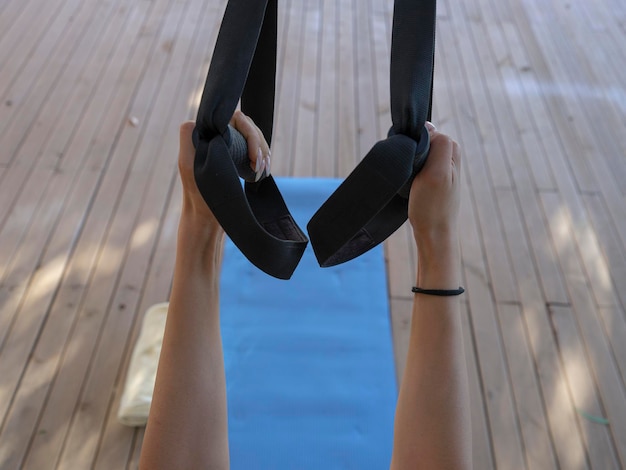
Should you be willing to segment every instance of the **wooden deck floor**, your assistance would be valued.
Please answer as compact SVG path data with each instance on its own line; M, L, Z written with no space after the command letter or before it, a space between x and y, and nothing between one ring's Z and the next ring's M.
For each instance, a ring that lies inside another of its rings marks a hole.
M626 4L621 0L440 0L434 120L440 129L453 135L464 148L463 256L465 345L472 397L473 450L476 469L609 469L626 467L626 31ZM0 17L0 469L135 469L143 432L118 425L115 418L124 371L142 313L169 290L180 196L175 168L178 123L194 115L225 0L1 0ZM344 177L389 126L388 65L391 0L283 0L281 4L277 117L273 154L275 175ZM403 368L416 257L406 225L386 243L398 372Z

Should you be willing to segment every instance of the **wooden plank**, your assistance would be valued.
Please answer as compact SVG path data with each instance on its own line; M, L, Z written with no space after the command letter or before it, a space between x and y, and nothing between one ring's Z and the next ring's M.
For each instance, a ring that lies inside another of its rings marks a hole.
M546 419L545 412L533 362L533 358L527 340L527 335L521 306L512 304L499 304L498 309L502 326L504 344L507 351L507 361L510 367L512 384L515 396L515 402L523 440L523 449L526 466L530 469L537 468L547 469L558 467Z
M500 139L505 142L508 169L523 166L529 168L532 179L528 182L540 190L555 190L555 181L544 151L536 134L539 132L530 116L526 97L517 79L519 73L523 73L530 68L516 34L517 30L510 22L496 20L488 1L482 0L485 19L482 23L486 29L483 39L477 39L478 44L490 44L494 57L484 61L484 72L487 77L499 76L500 80L489 79L489 91L495 101L501 100L505 103L493 105L495 109L508 109L510 113L499 113L497 121L501 129ZM511 170L516 187L525 183L515 177L515 170Z
M0 235L0 251L18 253L22 241L21 237L39 206L48 202L50 198L44 197L51 176L63 172L63 177L71 182L85 154L67 154L68 142L76 131L76 127L86 107L94 100L98 102L98 107L92 108L102 112L109 103L99 95L105 91L94 92L101 82L103 65L111 51L119 43L119 35L115 27L123 25L129 15L121 11L109 21L107 32L100 35L99 47L92 51L87 48L85 52L89 60L82 70L78 69L69 73L69 68L64 70L65 83L56 89L57 96L53 97L44 113L52 113L52 107L59 106L58 110L47 118L52 127L50 138L45 139L33 132L16 157L21 161L30 154L41 155L30 171L28 164L24 165L18 162L17 172L13 172L10 184L3 185L0 191L17 187L21 188L6 198L16 198L15 204L18 210L9 212L4 221ZM28 250L44 249L31 245ZM0 213L9 210L10 206L0 209ZM68 191L68 184L62 187L64 193ZM94 26L94 34L98 33Z
M610 171L611 181L618 184L626 179L626 166L622 164L622 157L626 152L626 138L621 132L615 133L612 129L620 129L626 122L626 95L620 87L623 81L622 71L626 65L626 56L623 49L620 45L626 38L625 32L620 28L613 15L602 2L594 10L593 14L586 12L584 2L578 2L559 12L560 6L551 6L558 12L567 42L568 49L571 49L579 79L583 78L586 86L576 88L581 100L589 101L591 106L585 106L585 111L590 119L589 123L595 139L604 150L595 157L603 160ZM602 125L592 121L598 118L602 118Z
M91 345L80 342L90 331L90 320L81 318L76 330L76 348L91 358L90 368L85 377L58 466L62 468L92 467L100 441L100 430L104 427L110 404L114 385L132 327L145 273L148 269L159 219L152 211L162 211L163 200L169 196L167 185L175 171L177 142L165 129L176 129L172 122L179 82L184 72L190 40L187 34L174 43L170 42L188 23L192 32L199 17L196 8L189 8L190 2L180 2L171 6L156 43L169 45L156 51L149 66L155 74L165 73L159 83L144 82L141 90L145 96L134 105L143 106L142 101L147 98L154 107L150 112L143 137L137 149L129 180L122 188L104 248L110 253L121 249L124 256L118 257L110 267L111 275L91 287L85 301L85 306L103 305L102 299L110 299L106 314L101 317L98 337ZM121 146L114 151L123 155L127 151ZM99 262L107 263L106 251ZM100 194L105 199L110 193L103 190ZM169 119L161 119L165 115L169 115Z
M520 235L525 233L524 223L520 209L503 195L499 202L502 206L506 235L513 261L513 266L520 291L521 305L530 347L532 352L545 409L546 416L559 466L567 468L587 468L587 463L582 438L578 429L573 405L566 385L566 381L546 308L547 301L543 298L540 282L531 252L529 238ZM527 206L529 198L535 196L525 192L518 195L521 207Z
M6 33L10 32L10 26L15 24L17 19L27 7L28 5L37 0L5 0L0 6L0 44L1 44Z
M565 99L570 96L576 97L576 89L564 84L564 93L558 93L551 84L555 78L560 83L568 84L571 76L578 77L578 71L575 64L570 63L569 73L561 63L564 55L569 57L569 52L558 53L553 43L550 26L536 7L530 4L526 5L529 11L513 1L510 6L504 2L500 2L497 6L509 8L511 16L516 18L526 33L522 35L525 46L533 60L533 67L540 75L540 79L526 84L535 87L538 91L528 96L543 96L551 113L550 119L556 124L559 139L555 141L547 138L542 132L541 136L549 156L553 154L551 149L557 146L557 151L567 156L567 169L574 172L578 189L588 192L600 190L604 193L615 222L619 227L623 243L626 243L626 209L622 202L624 198L621 188L617 187L611 173L603 159L598 159L594 156L602 151L597 146L612 145L614 139L610 137L597 141L595 137L596 132L589 134L589 122L593 121L586 107L590 106L595 109L593 99L581 107L576 99ZM531 28L528 14L542 19L531 24L544 27ZM596 180L601 181L602 185L594 184ZM606 122L603 116L600 122ZM555 174L562 174L555 169ZM559 144L564 150L558 149ZM588 164L593 161L593 165Z
M603 319L606 325L610 325L608 336L618 368L620 372L622 385L626 387L626 342L622 339L626 337L626 329L623 321L626 316L626 311L622 308L614 307L608 308L600 308L599 312ZM621 438L619 445L621 447L626 440Z
M169 200L169 205L162 218L162 224L158 233L158 240L152 255L153 259L148 270L142 295L137 310L137 317L133 325L113 392L112 402L109 408L105 426L94 465L94 469L123 468L138 468L141 445L145 428L130 428L120 424L117 420L117 415L125 378L133 348L139 333L143 316L150 306L168 300L175 256L177 231L180 214L182 188L176 176L172 196Z
M415 255L415 245L410 224L407 222L396 231L385 243L385 252L387 263L387 268L389 296L393 299L398 298L412 299L413 295L411 289L415 282L417 274L417 261Z
M319 102L317 117L317 142L314 155L315 163L314 173L316 176L329 177L337 176L337 155L339 151L339 131L337 98L339 58L339 50L337 46L339 42L339 8L336 2L331 0L323 0L323 6L321 28L320 63L318 68Z
M559 261L565 274L572 301L572 311L576 319L578 330L586 351L581 351L578 355L589 354L596 381L577 377L576 382L571 385L575 403L579 409L590 408L592 414L598 414L600 397L604 398L605 406L608 399L611 404L617 403L611 409L623 408L624 396L614 396L615 387L609 387L610 383L619 385L618 371L613 366L612 356L599 317L583 268L583 263L579 257L580 247L576 246L576 237L565 235L577 231L572 219L573 209L567 204L563 204L563 200L556 194L545 193L541 195L542 202L549 217L552 237L559 250ZM580 423L583 428L583 437L585 438L592 466L600 468L613 468L608 464L617 461L616 451L609 430L595 427L591 430L584 421ZM571 329L575 327L564 324L565 320L560 318L561 326L568 329L567 334L572 336ZM602 373L602 381L596 379L598 373ZM580 364L579 370L575 371L580 374L584 364ZM618 423L621 436L625 432ZM560 312L562 317L569 315ZM626 415L622 421L626 423ZM562 351L562 357L567 353ZM619 422L619 414L616 417Z
M476 342L477 353L483 385L483 393L485 397L496 467L509 466L513 468L523 468L524 462L520 430L514 406L508 367L504 360L500 334L493 320L496 314L495 307L485 283L473 272L473 271L465 270L466 285L469 299L469 307L472 313L471 319Z
M475 200L477 217L479 217L481 234L484 243L486 259L491 276L493 291L497 302L518 301L509 260L505 245L500 218L495 206L492 181L489 171L489 153L501 154L502 150L486 149L480 139L477 123L482 123L486 126L497 127L498 123L489 113L487 90L484 86L464 90L467 94L463 97L459 97L455 110L457 114L465 113L470 115L475 125L467 125L459 129L458 137L462 144L466 155L470 155L471 164L464 165L464 175L468 183L472 188L472 196ZM469 81L481 83L482 78L479 68L480 58L476 56L470 42L461 38L470 38L463 12L457 4L449 7L451 15L451 29L459 35L457 47L453 48L440 64L447 69L450 76L458 76L466 73Z
M43 250L45 245L40 246L33 244L25 246L20 236L28 227L28 219L32 219L36 211L47 213L47 218L50 222L49 228L41 230L43 234L49 233L54 227L56 217L75 176L77 163L70 167L68 172L62 172L47 162L40 162L32 173L21 198L15 203L18 208L27 207L29 211L12 211L5 223L0 236L2 251L10 249L20 256L19 248L26 249L30 251ZM44 151L56 155L53 145L54 142L61 148L76 130L69 128L71 123L75 122L72 110L72 104L76 103L75 108L84 108L85 96L95 95L93 87L97 80L87 80L89 73L84 73L85 81L91 84L84 92L77 86L78 92L82 91L83 96L72 95L68 108L69 116L60 114L61 120L67 128L57 127L54 138L47 142ZM87 68L91 67L92 75L96 76L101 73L100 55L94 52L92 60ZM118 22L110 22L111 45L116 43L112 40L118 35L118 31L115 27ZM106 105L105 101L100 103L98 109ZM106 46L105 53L109 55L110 51ZM10 259L10 257L1 255L2 259ZM83 158L83 154L78 154L78 158ZM107 46L106 40L102 45ZM102 35L105 40L107 35ZM52 181L56 182L48 186ZM55 202L54 206L49 204Z
M514 406L507 364L505 363L499 323L496 314L494 300L489 289L489 280L482 250L480 237L476 223L475 210L468 193L468 186L464 185L462 193L463 207L461 219L461 228L463 235L461 242L463 257L463 271L471 319L471 326L474 337L476 358L482 381L482 389L489 426L495 465L497 467L510 464L512 468L522 468L524 464L523 459L521 439Z
M96 217L95 237L89 238L89 229L82 234L87 237L87 246L79 244L74 253L64 285L59 291L57 299L48 316L48 322L37 345L35 360L31 361L20 392L25 401L16 400L15 414L19 416L20 407L36 409L37 400L43 400L41 393L45 395L47 387L40 389L38 398L27 392L33 381L37 381L51 373L57 374L56 368L63 348L68 329L75 328L72 321L80 304L85 284L88 282L92 264L99 252L92 247L100 245L97 240L106 230L106 215L107 211L104 207L99 213L101 218ZM64 247L72 243L77 229L83 221L83 212L90 207L91 193L99 188L98 180L101 169L96 169L94 182L92 178L94 174L87 173L85 180L75 186L73 195L75 204L68 203L70 218L64 218L65 224L54 235L50 244L53 254L59 250L72 250ZM72 374L61 381L61 406L47 408L47 412L59 421L58 425L46 426L47 415L43 414L36 440L32 448L36 451L39 445L49 450L63 443L63 433L67 426L67 414L61 414L65 407L70 406L70 415L73 404L69 399L71 388L80 388L82 378L81 374ZM80 368L90 357L79 356L75 358L70 356L71 360L76 360L75 367ZM141 35L141 22L136 22L128 34ZM118 91L124 96L122 92L126 92L126 103L132 92L132 87L121 87ZM83 315L95 321L97 309L87 310ZM126 120L123 114L115 118L116 131L121 121L125 125ZM114 113L125 112L126 105L122 99L123 108L112 109ZM113 144L115 132L109 137L109 145ZM48 399L54 403L55 396L53 392ZM40 467L36 457L34 468ZM151 5L144 3L144 7L150 9ZM86 136L93 135L94 128ZM63 351L65 357L71 352ZM122 156L123 161L127 161L127 156ZM94 210L99 210L96 203ZM46 455L41 459L46 462ZM76 225L71 224L73 218ZM119 65L126 64L123 60ZM104 99L109 95L105 92ZM91 121L86 119L83 124ZM96 329L92 334L98 334ZM143 64L138 71L142 71ZM95 105L102 104L95 101ZM32 382L28 382L30 376ZM110 86L115 83L115 79Z
M370 19L372 15L372 9L369 1L354 1L353 6L355 41L353 48L356 98L355 108L356 118L357 143L355 159L357 163L365 156L378 139L378 129L376 115L376 98L375 91L376 63L373 56L373 44L374 38L370 26Z
M489 287L492 280L487 269L482 246L483 242L479 233L473 199L470 192L476 188L467 185L468 165L463 165L462 202L460 224L464 282L468 292L468 308L472 315L468 321L467 330L472 332L471 349L466 344L466 354L470 354L480 375L474 380L470 371L470 390L474 390L473 394L479 393L484 403L478 407L478 397L472 397L472 422L485 424L473 424L473 435L481 435L487 432L490 442L487 446L474 443L475 463L476 468L485 468L510 464L512 468L522 468L524 464L521 446L521 436L517 425L511 389L501 343L498 321L495 315L495 306ZM457 99L464 103L465 91L453 77L458 77L458 58L450 44L439 41L440 58L438 68L439 73L449 85L448 93L442 93L438 99L437 106L438 114L445 124L445 131L460 139L464 155L479 155L476 140L467 140L453 122L454 117L467 113L467 104L455 105ZM448 6L449 15L459 14Z
M599 239L604 261L608 267L609 279L605 279L604 283L612 283L612 287L622 306L626 304L626 293L623 288L623 281L626 277L626 248L620 242L617 232L607 208L606 202L601 194L581 194L593 227L593 231ZM617 359L617 365L622 367L622 378L626 377L624 373L626 369L626 349L621 338L626 337L626 318L620 311L620 307L600 307L598 310L604 323L604 327L614 355Z
M599 401L594 389L594 380L590 364L587 360L572 308L553 305L550 309L551 317L558 341L574 404L579 415L578 419L579 425L583 430L583 435L587 436L589 458L591 462L592 468L623 468L619 461L615 451L608 427L599 423L595 422L584 415L600 418L608 415L608 411ZM623 411L624 395L617 396L619 406L610 410L619 412L611 415L611 422L615 425L623 427ZM619 386L612 389L616 392L620 390Z
M467 82L475 85L470 107L464 110L470 115L478 134L485 167L483 171L485 176L497 183L498 187L512 187L512 182L505 151L502 147L502 141L506 142L506 146L516 153L523 154L518 149L520 145L516 129L510 129L500 121L511 112L505 98L496 68L508 53L504 43L490 44L488 33L483 27L490 23L487 15L488 11L477 2L450 6L452 31L459 27L459 21L465 24L467 29L459 34L465 39L459 41L463 58L468 57L463 67ZM509 112L501 114L494 115L494 109Z
M569 155L572 172L580 189L591 191L598 189L598 180L594 176L590 163L593 153L597 151L594 147L593 139L586 130L582 134L576 131L576 121L580 116L577 110L577 102L572 95L571 76L563 76L560 72L560 63L562 59L556 49L555 44L563 41L562 34L557 23L551 18L547 11L537 11L532 13L533 20L531 24L527 19L528 9L532 12L535 7L529 3L522 6L511 2L510 7L507 2L497 6L503 10L508 9L507 18L517 24L532 64L532 69L539 77L538 83L543 90L543 97L548 103L553 112L551 117L560 135L561 142L566 145L570 145L576 149ZM551 84L555 78L562 84L562 88L555 90Z
M594 162L591 168L595 173L597 179L603 183L597 189L603 193L614 222L618 228L622 243L626 245L626 208L623 185L620 178L621 170L617 171L615 165L609 165L606 160L607 158L618 161L620 166L625 149L624 138L620 131L625 120L623 109L621 113L621 119L616 119L612 103L624 101L620 96L610 96L605 100L590 99L583 91L577 89L580 100L585 102L575 109L580 119L575 120L576 125L580 128L579 132L587 132L584 128L588 122L593 134L589 138L595 141L600 150L590 155ZM569 70L563 66L558 69L558 74L576 74L575 65L570 63ZM606 86L620 87L619 79L612 82L607 82ZM599 119L600 123L594 122ZM587 74L591 73L586 69Z
M525 224L532 236L528 237L547 302L562 303L569 302L562 275L555 260L554 250L550 243L543 213L533 192L533 186L530 169L523 165L514 164L515 158L511 158L512 169L521 200L520 208L524 216ZM534 55L534 51L540 54L540 50L527 52L522 49L519 41L507 37L514 51L517 63L531 63L533 67L517 77L522 91L529 103L530 120L536 123L537 130L535 136L546 151L538 156L548 161L552 160L561 150L558 131L552 117L544 104L542 92L536 87L540 79L532 78L536 75L541 77L544 72L543 57ZM504 2L492 2L497 21L503 24L516 24L520 32L519 37L528 38L533 45L534 38L523 23L519 24L521 13L515 14L506 10ZM504 28L504 34L512 34L513 28ZM570 172L560 173L553 169L554 174L567 175ZM523 46L528 50L528 44L524 42ZM509 81L515 81L512 74Z
M623 194L623 185L616 185L613 173L608 167L603 158L596 158L594 153L587 156L595 162L591 169L595 172L597 180L602 181L602 185L598 188L604 195L610 213L618 229L618 233L621 239L622 244L626 244L626 199ZM615 150L613 144L617 138L621 138L621 134L612 130L614 128L603 117L599 118L603 128L600 133L595 130L591 132L585 127L589 119L585 117L582 124L577 124L579 131L586 134L604 136L604 138L599 138L598 146L611 146L613 149L608 148L596 154L607 155L612 154L617 155L619 160L623 153ZM567 157L568 163L571 158L570 154L576 155L581 152L577 146L577 142L566 139L563 140L564 152ZM557 70L559 79L567 83L568 75L559 68ZM585 115L587 110L584 108L578 111L579 115ZM552 141L545 135L546 142ZM568 123L567 125L568 129L573 126ZM532 47L540 47L532 44ZM606 132L610 133L607 137ZM622 128L621 124L618 128Z
M391 126L390 103L390 67L391 15L392 2L370 1L370 7L371 11L370 16L370 26L372 41L374 90L376 109L375 107L377 131L377 141L386 138L388 131Z
M100 135L96 137L96 146L91 148L98 157L92 158L95 171L102 171L103 164L97 163L100 158L98 154L108 155L109 151L105 146L112 146L115 141L115 137L121 122L123 126L127 119L125 114L128 100L129 100L136 85L135 82L144 68L146 60L140 57L146 53L146 46L152 42L152 36L144 33L149 29L149 21L142 25L139 21L135 28L141 36L134 51L135 57L126 64L127 68L124 75L116 87L117 93L114 98L110 113L105 117L103 125L98 128ZM66 404L62 403L56 413L54 407L49 407L40 422L35 441L31 450L31 458L29 462L33 462L33 468L37 468L38 459L45 459L49 453L54 453L55 444L47 442L43 437L48 435L48 429L57 429L57 434L61 433L60 429L67 429L66 417L68 413L63 413L65 406L70 405L70 414L74 403L70 402ZM94 227L90 232L88 227L83 233L82 237L88 241L84 251L79 248L77 252L83 255L78 257L85 270L94 261L87 261L86 253L93 251L89 246L98 245L97 238L102 236L106 227L106 208L101 211L103 225ZM81 361L78 361L70 373L71 377L67 379L69 384L79 368ZM67 386L60 391L65 399L64 393L71 397L71 387ZM98 316L98 310L84 312L89 317ZM92 191L94 184L87 180L87 187ZM62 424L55 422L59 415L63 416ZM54 402L56 392L53 391L50 401ZM76 212L80 213L83 209L76 208ZM88 356L81 359L87 362ZM159 18L158 9L155 18ZM127 159L122 155L122 160ZM66 315L72 315L69 311ZM82 380L82 374L78 378ZM75 151L82 153L79 149ZM96 106L95 110L100 109Z
M17 15L8 23L8 19L0 40L0 57L6 58L0 63L0 97L7 99L6 92L15 81L27 62L32 62L31 57L35 48L45 42L44 47L53 48L57 41L59 35L62 35L67 26L68 19L81 8L80 3L70 0L52 0L49 5L50 11L44 11L37 2L25 3ZM3 14L0 18L0 24L5 22ZM60 28L61 24L65 24L65 28ZM7 17L13 12L9 11ZM24 76L32 79L30 75Z
M524 312L520 305L512 304L499 304L498 309L507 359L511 372L511 379L515 397L515 402L524 443L523 449L527 468L557 468L557 463L549 428L546 418L546 412L532 352L532 345L524 316ZM507 189L500 189L496 192L499 209L502 214L505 227L510 227L506 234L509 250L515 252L527 244L525 232L520 228L521 223L515 193ZM518 284L525 285L531 282L537 286L538 282L532 270L525 274L533 278L517 278ZM548 336L550 332L546 331L543 336Z
M300 62L299 95L297 103L297 125L295 135L294 149L292 157L292 176L314 176L315 157L319 143L316 126L320 112L319 105L319 57L321 33L322 7L320 0L307 0L303 6L303 35L300 42Z
M176 177L174 186L167 210L162 219L163 221L154 253L154 257L149 269L140 303L138 309L138 317L133 328L120 372L113 401L110 408L94 468L109 469L112 463L120 462L117 468L124 468L134 469L138 468L139 460L145 427L129 428L120 424L117 420L117 414L126 375L134 345L139 334L143 316L150 306L169 299L169 294L171 287L172 272L175 259L177 232L182 200L182 189L180 180ZM208 43L214 43L214 37Z
M33 222L22 236L22 245L25 249L13 257L7 269L3 284L0 288L0 298L8 299L5 304L6 312L1 321L8 326L3 331L4 339L0 365L2 372L2 396L0 414L3 418L10 404L10 398L19 382L22 368L38 333L41 322L45 319L48 303L55 294L54 276L62 274L66 259L63 255L64 249L59 252L52 251L42 255L43 248L47 245L51 232L56 225L56 219L63 204L63 193L54 193L55 184L49 186L40 182L54 180L60 189L66 190L69 175L57 172L52 168L42 168L39 176L49 176L44 179L35 179L34 182L45 188L49 187L53 189L44 200L45 204L37 206ZM30 315L16 315L25 308L29 311ZM97 35L100 30L94 27L93 34ZM28 290L30 297L23 297ZM34 301L34 305L25 306ZM104 15L103 22L108 17Z
M557 182L558 189L571 203L575 226L580 229L574 232L577 237L577 242L580 246L587 272L590 277L595 296L599 305L612 305L615 301L615 295L602 279L607 277L607 266L599 261L601 257L596 237L586 230L583 234L583 228L589 225L585 211L577 190L572 179L565 177L569 172L568 165L563 151L559 151L551 154L549 160L555 174L563 175Z
M339 124L337 120L338 108L337 102L338 72L338 50L336 46L339 34L338 17L338 4L333 0L322 0L322 13L320 41L320 52L318 72L318 84L319 88L318 97L318 109L316 126L317 130L313 172L316 176L325 177L337 177L337 163Z
M124 468L128 460L128 468L137 468L140 448L143 435L143 428L132 430L118 423L117 416L123 383L134 344L139 331L143 314L154 303L166 301L169 296L172 272L174 263L178 223L182 201L182 190L176 170L171 174L173 187L164 212L159 218L161 222L151 260L150 267L146 271L146 279L138 306L138 317L132 328L113 391L113 395L94 468ZM215 42L223 7L210 2L202 8L201 26L194 41L193 47L181 87L182 96L176 102L176 107L172 113L174 122L176 115L184 114L184 106L189 103L183 99L186 92L203 85L207 71L205 67L199 67L202 57L206 57ZM170 157L174 158L177 141L176 126L173 126L168 138L169 143L167 152L172 152ZM193 116L197 111L197 102L186 112Z
M11 11L15 11L15 10L19 11L21 9L18 7L25 7L28 3L29 0L24 0L23 2L19 2L16 0L5 0L0 6L0 14L4 15ZM0 23L4 27L1 31L5 31L6 25L12 23L8 20L7 23ZM1 39L1 34L0 37Z
M286 50L285 46L289 31L289 22L291 6L291 0L286 0L283 4L278 7L277 42L277 54L276 85L275 108L278 108L278 102L282 85L281 71L285 60L285 54ZM211 54L206 58L210 65ZM219 16L219 21L221 21L224 11Z
M467 373L469 389L472 445L472 456L473 468L486 470L497 468L494 453L494 444L492 438L484 394L483 382L481 377L480 366L476 349L476 340L472 325L470 308L467 302L461 302L464 353L467 366ZM463 284L468 285L465 279Z
M41 175L33 175L30 164L26 164L25 160L32 159L32 155L37 155L41 153L48 153L48 160L40 168L34 167L34 171L50 172L52 170L56 170L55 165L58 152L62 153L64 143L60 144L65 139L75 130L71 129L67 130L62 126L56 128L51 139L44 139L33 132L32 138L27 141L19 155L20 160L17 165L19 169L6 170L11 172L10 184L4 184L1 188L7 199L20 196L22 188L27 193L34 192L31 198L32 204L22 202L18 205L30 208L31 212L21 213L19 219L28 220L37 206L35 203L42 193L46 185L46 180L41 178ZM61 122L65 122L66 118L72 123L73 113L79 114L84 103L73 94L70 99L62 94L52 105L61 108L63 103L68 100L76 106L64 109L70 114L70 118L63 113L61 109L57 109L54 117L48 119L50 124ZM70 81L77 79L81 68L75 68L69 74L63 75ZM20 188L15 193L7 194L7 188ZM89 86L82 92L88 95L94 91ZM3 226L5 230L12 224L5 219ZM50 145L51 141L56 142L61 149L54 148ZM80 90L84 87L68 86L68 90L72 88ZM87 57L94 54L87 48ZM18 221L17 225L24 226L23 222ZM92 58L92 64L98 57ZM27 185L24 180L30 178ZM52 112L51 108L43 111ZM5 205L1 210L6 211ZM98 31L94 26L96 35ZM88 77L84 76L87 82Z
M355 68L354 20L353 15L356 2L352 0L338 0L339 27L338 46L339 50L338 91L337 90L338 103L337 116L340 124L338 138L338 177L345 177L353 170L356 164L362 157L356 155L358 147L357 138L357 127L355 115L356 109L356 91Z
M24 228L20 220L32 218L32 212L37 206L36 202L43 192L48 180L35 172L47 172L54 171L58 161L62 159L65 141L74 129L65 127L66 120L70 123L77 119L84 104L72 94L81 91L89 96L93 86L86 75L81 83L81 75L84 71L83 67L94 60L94 52L90 47L95 46L98 36L112 12L113 4L109 4L107 9L98 8L94 15L98 18L97 22L91 23L89 11L76 18L77 26L69 36L82 45L72 56L72 61L59 71L60 77L54 77L53 71L48 67L30 74L41 78L37 86L44 89L50 87L50 96L40 96L40 102L33 103L28 100L16 109L16 114L9 119L19 121L22 115L30 113L34 117L39 116L38 126L33 126L29 123L21 127L16 127L14 133L5 135L0 141L4 143L6 152L0 158L4 158L7 165L11 164L10 169L6 174L7 178L0 187L0 199L11 203L0 206L0 227L11 223L6 220L8 209L24 191L31 202L21 204L18 224ZM90 26L85 35L78 35L79 31L84 29L84 23ZM46 165L36 166L45 158Z
M50 36L43 40L29 58L27 65L23 70L24 78L8 83L13 85L9 91L2 94L13 103L10 107L0 107L0 142L3 147L3 152L0 156L0 162L7 163L13 158L27 132L32 130L35 119L50 97L55 96L52 92L65 68L76 66L76 59L72 60L76 51L88 51L87 44L83 43L93 37L93 30L89 27L93 22L97 25L107 18L112 4L102 4L97 6L98 14L89 16L95 12L87 8L78 10L75 20L75 27L67 27L68 18L75 12L75 3L68 3L66 9L61 11L50 31ZM44 134L45 126L39 129L40 134ZM45 115L49 119L51 115Z
M272 143L272 172L276 175L292 175L296 133L297 113L296 101L299 91L299 79L301 58L300 48L302 44L303 24L303 14L300 8L293 7L290 1L284 12L285 33L279 46L280 60L280 66L277 72L277 81L278 85L276 101L275 130Z

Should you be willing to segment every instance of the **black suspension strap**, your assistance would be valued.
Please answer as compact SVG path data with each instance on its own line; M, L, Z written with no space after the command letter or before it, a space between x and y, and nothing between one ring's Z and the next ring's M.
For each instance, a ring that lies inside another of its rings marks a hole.
M323 267L336 265L357 257L382 242L406 221L408 210L408 194L412 180L425 164L430 146L429 134L424 125L431 113L435 36L436 0L395 0L394 9L391 54L391 104L392 126L387 139L377 143L340 186L319 209L306 226L318 261Z
M272 176L266 177L254 184L254 174L249 166L246 141L238 132L228 125L240 99L242 111L251 117L270 144L272 136L275 87L277 27L277 0L230 0L225 11L203 92L194 130L195 160L195 179L202 196L232 241L253 264L268 274L281 279L289 279L303 254L309 240L295 222L288 210ZM246 180L242 191L239 175Z
M254 174L249 166L245 139L228 124L241 97L242 111L253 119L270 144L272 135L275 87L277 26L277 0L229 0L221 26L198 112L194 134L196 182L204 199L235 244L252 263L268 274L281 279L290 278L304 251L308 240L291 216L272 177L266 177L254 184ZM425 163L430 146L429 135L424 125L431 112L435 28L436 0L395 0L391 54L391 103L392 125L388 138L376 144L348 177L315 214L307 226L316 256L321 266L332 266L355 258L383 241L407 219L408 194L413 178ZM240 176L246 180L243 191L239 180Z

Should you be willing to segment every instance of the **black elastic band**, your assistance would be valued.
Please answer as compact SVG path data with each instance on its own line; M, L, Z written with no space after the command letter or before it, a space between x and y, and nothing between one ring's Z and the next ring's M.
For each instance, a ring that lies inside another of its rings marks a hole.
M417 287L413 287L412 292L414 293L437 296L457 296L462 294L466 291L462 286L457 289L448 290L430 289L424 289Z

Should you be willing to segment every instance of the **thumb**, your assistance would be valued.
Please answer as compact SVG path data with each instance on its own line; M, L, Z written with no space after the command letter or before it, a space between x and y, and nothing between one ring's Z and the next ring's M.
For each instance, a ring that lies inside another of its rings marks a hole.
M180 127L180 146L179 151L181 155L186 155L191 154L195 155L195 149L193 145L192 137L193 131L195 128L195 123L192 121L185 121Z
M429 155L423 169L417 176L420 179L425 179L431 182L448 180L451 176L451 166L454 141L447 136L434 131L431 136L431 145Z
M192 139L192 134L196 124L192 121L187 121L180 126L179 149L178 165L181 178L184 186L188 186L195 184L194 169L195 150Z

